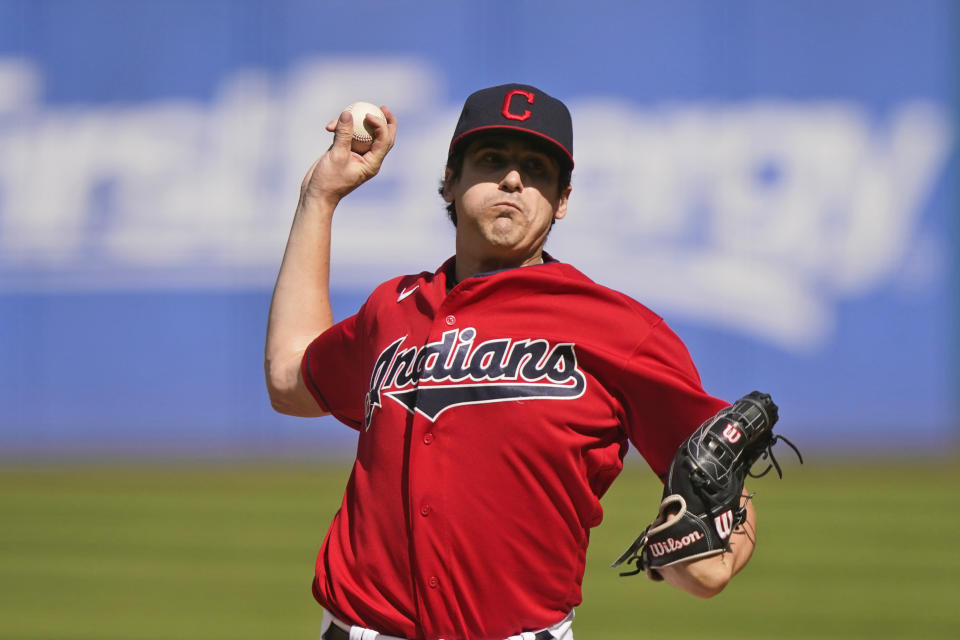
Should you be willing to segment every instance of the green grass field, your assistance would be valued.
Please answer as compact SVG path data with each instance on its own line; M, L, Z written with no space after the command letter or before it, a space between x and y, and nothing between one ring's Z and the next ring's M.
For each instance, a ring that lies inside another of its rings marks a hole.
M349 468L331 463L257 463L35 466L4 465L0 480L0 639L316 639L320 613L308 590L316 551L339 501ZM953 459L895 465L864 462L799 466L787 461L784 481L772 476L752 482L759 518L759 544L751 565L717 598L703 601L640 577L620 578L608 566L651 516L659 494L658 482L634 461L605 498L606 522L593 532L582 605L574 628L578 640L653 638L956 638L960 632L960 471Z

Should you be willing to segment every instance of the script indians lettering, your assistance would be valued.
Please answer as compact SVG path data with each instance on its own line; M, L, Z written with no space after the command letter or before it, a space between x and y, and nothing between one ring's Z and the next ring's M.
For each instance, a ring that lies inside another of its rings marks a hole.
M456 406L517 400L548 399L568 400L580 397L586 388L586 378L578 366L574 343L551 343L544 339L524 339L498 338L475 343L476 329L469 327L444 332L440 340L421 346L403 346L407 336L401 337L382 350L374 365L365 402L365 428L369 429L373 411L381 406L384 395L410 411L419 413L432 421L445 411Z

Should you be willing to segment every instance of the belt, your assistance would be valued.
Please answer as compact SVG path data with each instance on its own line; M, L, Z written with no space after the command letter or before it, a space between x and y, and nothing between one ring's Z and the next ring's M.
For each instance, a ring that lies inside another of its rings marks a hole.
M322 636L322 640L350 640L350 634L345 630L335 624L330 624L327 630ZM553 640L553 636L547 629L539 632L534 636L535 640Z

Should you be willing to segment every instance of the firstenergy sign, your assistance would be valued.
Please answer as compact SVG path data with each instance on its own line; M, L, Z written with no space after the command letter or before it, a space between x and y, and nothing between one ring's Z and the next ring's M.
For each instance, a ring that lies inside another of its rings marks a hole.
M437 108L442 79L428 64L415 60L306 60L284 73L242 68L224 77L208 101L169 99L133 104L50 105L43 102L43 73L28 59L0 58L0 291L110 290L120 288L269 287L276 274L303 173L330 142L322 126L344 106L378 86L377 99L399 115L399 140L379 176L343 201L334 226L334 277L340 285L366 290L394 274L435 267L453 251L452 232L436 189L460 104ZM949 109L933 100L904 100L878 112L856 101L751 99L746 101L644 104L581 95L568 100L574 119L576 166L568 216L552 231L547 250L603 283L625 291L661 312L743 332L793 352L817 351L832 333L838 303L887 287L923 289L938 281L949 259L949 240L923 226L922 219L954 144Z

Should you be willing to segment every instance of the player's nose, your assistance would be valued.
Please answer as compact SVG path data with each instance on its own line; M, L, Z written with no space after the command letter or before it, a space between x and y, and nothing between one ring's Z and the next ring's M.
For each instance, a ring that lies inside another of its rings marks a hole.
M500 182L500 189L510 192L515 192L523 189L523 184L521 175L519 169L511 167L503 177Z

